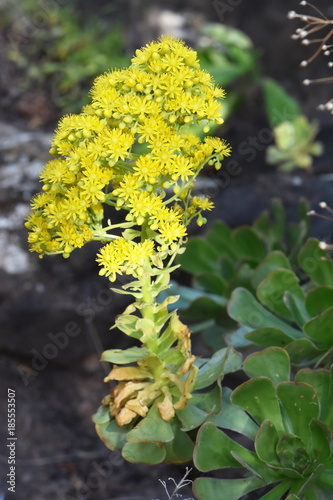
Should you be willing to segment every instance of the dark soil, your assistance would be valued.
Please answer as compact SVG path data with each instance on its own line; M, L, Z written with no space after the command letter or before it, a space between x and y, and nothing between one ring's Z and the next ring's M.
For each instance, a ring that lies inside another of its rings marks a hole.
M108 295L108 283L97 277L94 262L94 249L89 249L67 261L48 258L40 261L34 256L28 256L29 268L20 274L0 270L0 343L1 355L0 370L3 389L0 395L0 421L5 443L7 436L7 387L16 391L17 481L15 495L7 491L7 449L5 445L1 448L0 463L2 475L0 486L0 499L35 500L163 500L167 498L159 479L166 480L170 477L180 480L185 472L185 465L162 465L150 467L125 462L120 455L109 451L97 437L91 418L108 389L103 381L107 368L98 361L104 347L125 347L127 340L109 331L113 318L126 304L115 295ZM268 127L257 88L249 89L246 102L227 123L221 133L234 147L233 159L240 165L237 171L220 171L216 190L211 193L217 206L210 219L221 218L233 227L251 223L275 196L283 198L289 219L296 219L297 200L304 195L314 208L322 199L330 203L333 196L332 155L333 120L330 114L316 112L316 105L331 98L331 86L301 87L301 80L323 72L323 62L318 60L306 70L298 68L306 49L289 38L296 26L286 19L287 10L298 8L297 3L289 0L267 0L231 2L172 1L154 2L133 0L114 2L117 14L127 26L129 48L139 47L147 36L144 14L151 4L180 12L196 12L213 22L223 21L245 31L260 51L264 74L275 78L302 103L304 112L310 117L320 120L322 126L320 138L325 145L325 155L318 159L311 174L297 171L292 174L282 174L265 164L262 148L258 148L254 160L250 161L238 146ZM1 55L0 108L2 122L8 119L17 129L25 130L37 112L41 115L41 134L54 126L55 110L48 105L48 96L35 94L21 95L16 86L18 77L17 70ZM0 211L10 214L18 203L26 203L36 186L27 193L22 186L28 181L24 177L19 190L13 191L0 184ZM80 331L63 347L55 347L49 334L61 332L70 324ZM332 223L315 218L312 230L313 235L331 241ZM96 2L82 2L81 9L87 15L108 2L100 0ZM322 0L316 4L329 15L333 14L331 2ZM25 233L19 228L14 235L26 252ZM234 4L220 20L218 4ZM195 342L196 354L203 354L201 343ZM28 162L36 154L31 151L25 154ZM183 489L184 498L191 498L191 491ZM8 160L8 155L0 159L4 167ZM6 43L6 36L1 36L0 47ZM197 472L192 471L189 478L194 479ZM256 496L247 495L248 500L255 500Z

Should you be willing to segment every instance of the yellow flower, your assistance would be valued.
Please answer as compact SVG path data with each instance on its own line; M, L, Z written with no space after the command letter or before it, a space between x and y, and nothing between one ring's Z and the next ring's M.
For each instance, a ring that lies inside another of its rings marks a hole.
M105 130L95 139L93 144L90 146L97 154L99 156L106 158L114 164L120 159L123 160L128 156L129 151L133 144L134 138L131 134L125 133L120 129L114 129L110 130Z
M139 179L148 183L149 184L154 184L156 181L156 176L160 175L159 167L158 163L152 159L151 155L141 155L134 165L134 174Z
M145 260L153 254L154 250L154 244L152 240L147 240L141 243L136 243L132 241L125 240L124 238L119 238L105 245L99 252L96 261L103 267L98 274L109 277L110 281L115 281L116 277L116 274L135 272L142 267Z
M163 204L162 199L155 195L151 195L145 191L138 191L132 195L127 203L130 210L132 214L136 217L143 216L143 217L147 214L153 214L162 208Z
M174 158L170 164L169 168L171 175L172 180L177 181L180 177L182 181L186 180L187 181L189 177L193 176L194 174L193 169L192 171L193 166L188 158L179 155Z
M202 124L204 132L209 129L209 122L222 123L218 98L225 96L223 90L214 85L211 76L200 68L196 52L181 41L169 36L163 36L158 40L137 51L129 68L107 72L96 79L91 90L91 102L78 115L66 115L60 122L54 137L51 152L56 158L46 164L41 174L44 193L32 199L32 209L41 219L28 219L31 248L41 253L58 252L68 253L92 238L106 240L113 238L111 222L103 229L103 204L109 204L128 212L120 226L127 228L132 224L150 228L155 233L156 241L174 248L173 243L186 236L186 225L195 213L211 207L211 201L198 201L188 207L185 199L191 187L185 185L197 175L207 161L220 169L222 159L230 153L230 148L226 142L217 138L207 138L202 141L196 135L187 133L187 126L193 123ZM105 272L114 279L116 272L140 272L122 257L119 261L120 247ZM168 208L168 200L172 192L179 195L180 211ZM149 149L139 155L133 146L144 143ZM83 230L83 226L91 232Z
M142 185L138 177L132 174L125 174L122 179L117 188L112 191L112 195L116 197L120 200L125 201L132 197L136 195L137 191Z
M168 244L185 237L187 233L186 228L183 223L176 220L165 222L158 222L158 230L160 234L164 241Z
M213 210L211 209L215 206L214 205L210 200L209 198L203 197L195 197L197 196L193 197L191 201L191 205L198 208L202 210Z

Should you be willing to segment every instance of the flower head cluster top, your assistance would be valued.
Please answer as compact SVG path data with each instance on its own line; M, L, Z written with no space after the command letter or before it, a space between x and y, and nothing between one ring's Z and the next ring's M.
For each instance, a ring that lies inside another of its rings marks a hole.
M231 152L224 140L208 137L202 141L188 129L191 124L200 124L206 134L210 123L222 124L219 99L225 93L212 83L210 75L200 69L196 52L172 37L165 36L137 51L129 68L109 72L97 78L91 91L92 101L80 114L64 116L54 136L51 152L56 158L46 164L42 172L43 192L35 196L32 202L33 209L26 224L30 231L29 238L31 249L42 254L62 253L66 257L75 249L92 240L107 242L98 255L102 273L114 281L117 273L140 275L141 261L157 251L166 255L175 251L186 235L186 226L195 216L199 225L205 222L200 212L213 206L209 199L191 196L190 191L194 179L207 162L221 168L220 160ZM110 220L103 228L104 204L127 211L122 228L140 227L140 242L135 241L134 231L127 231L121 237L111 234L114 227Z

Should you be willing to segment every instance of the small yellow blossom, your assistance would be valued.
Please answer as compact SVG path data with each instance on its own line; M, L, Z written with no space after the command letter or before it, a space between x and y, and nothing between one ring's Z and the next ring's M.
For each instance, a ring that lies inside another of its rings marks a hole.
M203 197L193 197L191 201L191 205L198 208L202 210L212 210L213 207L214 209L214 204L211 202L209 198Z

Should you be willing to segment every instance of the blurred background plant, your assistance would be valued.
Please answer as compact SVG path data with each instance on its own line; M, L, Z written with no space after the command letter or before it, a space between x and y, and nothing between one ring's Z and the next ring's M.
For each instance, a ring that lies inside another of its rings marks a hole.
M288 172L298 168L310 170L313 164L313 157L323 154L323 147L321 143L313 141L320 129L318 123L311 124L306 117L302 115L302 110L300 105L278 82L263 75L258 51L254 47L249 37L241 31L232 27L221 24L210 23L202 27L202 36L198 53L203 67L214 76L215 81L227 89L227 97L224 103L223 110L224 119L228 118L232 111L243 103L248 97L248 89L252 87L258 87L263 96L263 101L266 114L273 133L274 145L268 147L266 151L266 160L268 164L277 165L280 170Z
M113 21L112 17L116 6L109 1L96 14L88 18L78 11L76 1L43 11L43 4L37 4L35 0L21 0L19 7L11 3L2 9L2 24L6 29L9 43L6 48L7 56L20 72L19 84L22 94L37 89L48 96L42 105L55 108L51 114L55 122L61 114L78 112L87 101L87 91L95 77L108 69L126 66L129 62L124 35L125 25L120 21ZM281 170L290 171L296 168L312 169L313 157L323 153L322 144L313 141L319 130L319 124L311 124L302 114L301 106L275 81L266 78L263 74L259 52L245 33L233 27L216 23L206 23L201 26L196 46L201 66L210 73L218 84L227 89L227 97L223 105L223 117L226 121L235 108L242 107L249 97L249 91L254 88L263 94L262 102L273 132L272 139L276 144L268 147L266 158L267 163L278 166ZM190 131L200 136L200 127L193 126ZM218 125L211 128L210 134L217 134ZM40 125L42 120L31 120L33 126Z
M305 68L321 54L329 58L333 51L333 46L330 42L333 34L332 26L333 20L328 18L317 6L310 3L305 0L301 0L300 7L307 7L310 14L306 13L297 13L293 10L288 12L288 18L292 20L297 19L303 23L302 28L297 28L291 38L295 40L301 40L302 45L307 46L314 46L315 48L310 57L301 61L300 66ZM323 77L325 78L307 79L303 81L304 86L313 83L324 83L333 81L333 77ZM319 104L318 109L330 111L333 115L333 99L331 99L324 104ZM333 61L329 61L327 65L331 69L333 66Z
M129 61L129 57L125 53L124 41L121 23L115 22L110 29L110 21L103 20L103 16L110 16L113 10L112 3L106 4L98 14L90 17L80 17L74 2L60 7L56 5L54 9L43 12L42 5L37 5L35 0L22 0L19 6L12 4L3 11L4 17L1 24L7 24L8 36L10 43L7 48L7 55L22 71L21 87L22 91L26 91L37 86L47 90L60 114L79 111L88 101L87 92L95 76L104 72L109 69L125 66Z

